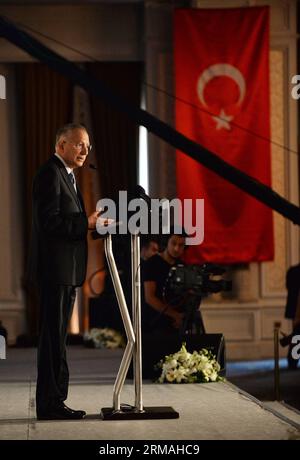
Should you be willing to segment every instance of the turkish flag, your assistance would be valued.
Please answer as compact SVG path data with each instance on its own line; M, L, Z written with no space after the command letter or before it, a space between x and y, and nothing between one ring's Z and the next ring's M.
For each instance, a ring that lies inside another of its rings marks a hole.
M270 145L269 55L269 7L254 7L250 8L216 9L179 9L175 11L174 26L174 43L176 102L176 129L185 135L221 157L225 161L267 185L271 186ZM204 242L198 246L190 246L187 251L187 261L191 263L214 262L222 264L272 260L274 251L272 210L181 152L176 151L177 193L180 200L204 198Z

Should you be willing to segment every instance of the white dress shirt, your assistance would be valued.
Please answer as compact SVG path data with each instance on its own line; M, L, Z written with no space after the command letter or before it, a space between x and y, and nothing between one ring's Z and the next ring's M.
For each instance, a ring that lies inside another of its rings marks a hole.
M73 174L74 179L74 185L73 183L76 193L77 193L76 183L76 179L74 173L73 173L73 169L68 166L67 165L62 157L56 152L55 151L54 155L59 158L59 159L64 165L67 171L68 175L71 173Z

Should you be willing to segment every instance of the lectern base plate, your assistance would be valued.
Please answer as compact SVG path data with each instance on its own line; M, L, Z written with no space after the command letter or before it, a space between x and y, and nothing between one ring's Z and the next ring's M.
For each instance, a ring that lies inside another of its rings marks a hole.
M179 413L175 411L172 407L165 406L161 407L144 407L144 412L139 412L134 409L130 410L125 410L115 411L115 409L106 407L101 409L101 415L104 420L134 420L157 419L175 419L179 418Z

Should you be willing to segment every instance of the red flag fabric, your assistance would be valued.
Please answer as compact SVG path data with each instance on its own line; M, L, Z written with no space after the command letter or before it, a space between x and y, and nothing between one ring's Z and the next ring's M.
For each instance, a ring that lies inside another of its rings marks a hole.
M267 185L271 186L270 147L269 58L269 7L255 7L251 8L216 9L175 9L174 28L174 45L176 112L176 129L213 152L232 165ZM204 240L201 245L188 247L186 260L191 263L213 262L225 264L272 260L274 251L272 211L252 197L218 176L183 153L178 151L176 155L177 194L180 199L204 199Z

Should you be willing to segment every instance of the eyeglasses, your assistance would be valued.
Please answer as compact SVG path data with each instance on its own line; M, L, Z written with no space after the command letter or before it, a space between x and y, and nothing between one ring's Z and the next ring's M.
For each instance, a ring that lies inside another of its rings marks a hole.
M72 145L78 150L82 150L84 148L89 152L91 152L92 148L92 145L87 145L83 143L74 143L67 141L63 141L63 143L67 143L67 142Z

